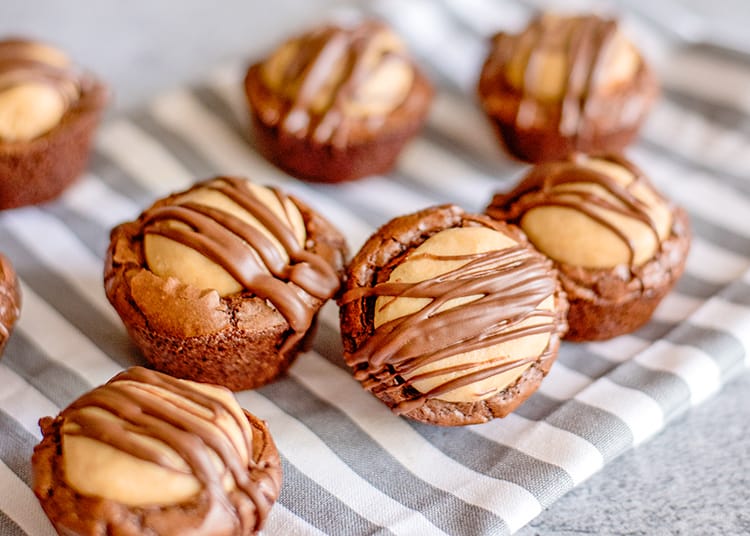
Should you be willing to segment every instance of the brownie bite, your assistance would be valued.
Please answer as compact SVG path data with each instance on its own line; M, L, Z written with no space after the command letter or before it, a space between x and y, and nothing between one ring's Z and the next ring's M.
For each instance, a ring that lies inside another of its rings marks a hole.
M338 291L346 250L345 240L336 228L304 203L273 188L261 187L241 178L219 177L198 183L191 188L160 200L142 213L136 221L124 223L113 229L105 263L105 292L150 366L178 377L219 384L236 391L266 384L285 371L300 351L307 349L314 334L318 309Z
M568 339L581 341L606 339L634 331L649 320L655 308L683 273L690 242L690 231L687 213L663 197L636 166L621 156L591 156L577 155L567 160L536 165L510 193L495 195L486 212L494 218L518 224L536 247L554 261L570 303Z
M400 38L381 22L366 20L350 27L326 25L287 40L266 59L251 66L245 76L245 90L251 113L257 147L266 158L287 172L301 179L324 182L339 182L390 171L403 145L418 132L424 122L433 94L431 85L414 63Z
M44 439L35 447L32 459L34 492L58 533L67 535L112 534L128 535L147 534L253 535L261 529L279 493L282 477L280 457L265 423L240 407L230 392L222 387L183 380L140 367L134 367L117 375L107 383L81 396L54 418L46 417L39 420Z
M567 303L551 262L532 248L518 228L481 215L471 215L452 205L431 208L392 220L377 231L350 262L340 302L340 317L345 359L362 385L396 413L421 422L450 426L480 423L509 414L536 390L556 359L561 337L566 328Z
M15 324L20 315L21 301L20 285L15 271L8 258L0 253L0 356L1 356Z
M43 202L55 198L77 178L85 168L94 132L107 99L107 89L91 75L79 71L63 52L42 43L20 39L0 40L0 210Z
M543 14L533 20L519 34L499 33L492 38L491 49L482 69L478 85L479 98L502 143L512 155L524 161L537 162L563 159L574 152L618 152L632 142L658 94L658 85L654 74L639 52L618 28L618 22L593 15L571 16Z

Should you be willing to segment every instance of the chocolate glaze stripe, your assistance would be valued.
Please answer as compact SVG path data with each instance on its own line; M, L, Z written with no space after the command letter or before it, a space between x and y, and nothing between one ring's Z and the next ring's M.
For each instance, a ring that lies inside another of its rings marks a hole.
M426 195L422 189L409 187L390 176L373 176L357 181L333 185L319 184L309 184L310 188L351 208L364 220L375 229L391 218L444 201L433 196ZM229 87L220 85L221 80L217 80L211 86L197 89L192 92L195 98L232 128L236 135L244 139L248 137L249 128L236 115L241 112L229 104L238 97L242 97L241 89L233 85ZM377 196L371 195L374 190L379 191ZM241 113L247 114L247 110L243 109ZM248 142L253 145L251 138Z
M379 449L383 450L416 478L435 488L454 495L466 504L481 508L506 521L513 518L501 496L488 496L482 493L481 489L492 489L506 499L514 498L524 503L526 512L533 511L539 506L537 500L509 482L497 481L476 473L451 459L413 431L404 419L393 419L391 411L366 392L356 383L351 381L351 374L337 368L319 356L309 353L304 360L300 360L291 371L293 378L316 396L343 414L374 441ZM441 471L436 472L433 467L436 459L440 460ZM452 488L451 483L464 482L460 489Z
M31 288L72 325L83 334L106 355L123 367L137 364L134 350L120 321L99 314L99 308L104 309L107 305L105 296L96 297L95 292L89 292L87 297L81 290L82 286L88 285L91 291L95 291L101 288L101 276L100 269L80 270L73 281L60 272L60 263L51 262L39 253L37 249L48 246L47 240L40 242L38 237L33 238L37 244L15 237L12 233L0 233L0 250L7 252L13 259L18 270L27 285ZM78 257L69 252L60 256L72 262L78 261ZM30 243L37 247L29 247ZM14 215L22 214L18 211Z
M330 449L315 433L294 417L288 414L266 397L254 391L244 391L236 394L243 407L249 407L268 422L270 428L276 431L274 437L279 449L288 461L347 506L376 525L387 527L395 534L409 534L409 524L419 522L422 527L429 527L426 534L434 532L435 526L422 523L422 516L379 491L366 480L358 475L337 456ZM305 449L298 449L300 444L305 445Z
M346 236L349 244L362 243L372 231L372 227L364 222L355 214L340 204L333 202L301 182L290 178L267 162L258 155L248 150L246 143L223 122L204 107L188 91L178 91L164 96L153 103L151 111L155 119L168 128L181 135L197 153L202 155L206 161L225 170L224 173L261 178L263 183L278 187L307 201L339 228Z
M54 536L56 532L45 515L31 489L8 468L4 463L0 462L0 487L3 491L0 495L0 510L20 528L23 534L38 536Z
M313 364L310 354L304 358L307 365L302 371L292 369L292 380L277 383L263 388L263 394L272 400L287 413L300 416L301 421L312 430L350 467L382 492L408 507L421 512L429 523L450 534L454 518L470 520L471 525L466 527L466 533L481 534L483 530L496 529L503 524L497 517L485 510L464 502L450 493L435 487L414 475L407 466L401 465L384 446L374 441L367 433L369 427L353 420L336 405L335 397L330 396L325 386L330 380L321 376L321 370ZM357 398L368 395L360 390ZM314 361L321 359L315 356Z

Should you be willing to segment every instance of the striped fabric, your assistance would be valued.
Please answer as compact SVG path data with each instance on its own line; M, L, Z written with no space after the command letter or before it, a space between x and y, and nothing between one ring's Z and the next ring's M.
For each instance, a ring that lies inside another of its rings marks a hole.
M559 360L538 392L512 416L486 424L455 429L432 427L400 419L354 382L342 361L335 304L326 305L314 349L299 358L287 378L258 390L238 393L242 405L268 421L284 460L284 486L264 533L291 535L328 534L508 534L518 530L558 498L621 453L651 437L677 415L708 398L748 365L750 330L750 106L750 66L699 49L683 50L642 22L628 17L626 22L658 58L665 92L639 143L628 152L662 190L689 210L696 235L685 275L646 327L634 334L591 345L564 343ZM172 91L126 117L112 119L102 127L88 173L57 202L0 213L0 250L10 257L20 274L24 301L22 315L0 365L0 534L52 535L53 531L30 490L30 455L39 438L38 418L55 414L77 396L140 359L102 290L102 260L111 226L134 216L159 196L215 174L238 174L287 189L321 211L344 231L355 251L375 228L395 216L438 203L455 202L470 210L481 210L494 191L510 186L523 169L504 158L473 99L473 84L484 53L486 36L497 28L518 28L531 14L523 4L485 0L386 0L369 5L403 34L440 88L426 129L406 150L392 174L340 185L312 185L296 181L269 165L252 148L241 86L242 62L217 70L202 86ZM715 82L721 77L732 81L734 90Z

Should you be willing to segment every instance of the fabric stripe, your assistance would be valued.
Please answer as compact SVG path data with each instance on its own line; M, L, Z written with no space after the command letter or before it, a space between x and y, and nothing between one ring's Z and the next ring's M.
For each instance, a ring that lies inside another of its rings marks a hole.
M381 493L354 472L339 458L308 428L287 414L265 397L256 392L246 391L238 393L238 398L245 408L267 420L271 429L275 431L275 442L288 461L347 506L376 525L389 528L394 534L409 534L409 524L414 523L419 526L422 516ZM305 449L298 449L296 445L305 445Z
M35 536L54 536L56 533L46 517L33 493L5 464L0 462L0 487L3 491L0 495L0 509L22 530L27 534Z
M0 430L2 433L2 440L0 443L0 459L5 466L9 469L28 486L32 486L32 471L30 461L34 445L38 442L37 438L25 429L10 415L4 410L0 408Z
M278 501L271 510L264 529L270 534L273 533L294 536L324 536L326 534L295 514L284 506L283 502L289 501L293 503L296 502L296 496L295 499L286 499L286 501ZM321 502L316 496L316 501L318 508ZM307 518L313 517L311 516L304 516Z
M281 381L265 387L260 391L288 414L299 416L300 421L313 431L353 470L383 492L406 506L422 513L431 525L425 524L421 530L434 531L438 528L444 532L454 534L463 527L455 524L456 519L471 520L473 524L462 528L472 533L490 532L502 525L499 519L483 509L463 503L451 494L436 488L418 479L395 460L378 445L372 442L365 432L340 411L305 389L299 382L308 377L310 367L315 367L308 354L300 358L303 365L294 367L292 375L295 381ZM371 396L362 389L356 396L367 397Z
M42 416L57 414L58 408L43 394L33 388L14 372L5 365L0 364L0 383L3 387L0 397L0 409L8 413L30 435L37 438L41 438L41 433L38 427L38 419Z
M437 488L454 493L465 502L479 506L496 513L514 530L519 520L539 512L540 506L536 499L523 489L504 481L488 481L486 477L460 465L426 441L401 419L394 419L390 411L373 397L363 395L361 387L347 374L337 369L324 360L308 354L305 359L298 362L292 372L296 380L302 383L316 395L345 413L396 459L416 476ZM482 487L495 490L495 494L489 495L481 493ZM441 468L439 472L433 470L438 462ZM511 502L518 509L508 509Z
M13 520L0 510L0 534L7 536L25 536L26 532L23 531L20 526L16 524Z

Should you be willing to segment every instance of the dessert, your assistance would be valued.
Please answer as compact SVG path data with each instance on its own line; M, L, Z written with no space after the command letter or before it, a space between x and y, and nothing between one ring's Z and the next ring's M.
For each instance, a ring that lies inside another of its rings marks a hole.
M327 25L288 40L266 59L251 66L245 76L245 89L251 113L257 147L267 159L294 176L311 181L338 182L389 171L393 166L402 146L417 133L424 121L433 93L430 83L414 64L400 38L382 23L368 20L351 27Z
M39 420L43 437L32 453L33 490L58 533L67 535L100 534L152 534L249 535L258 533L279 493L282 476L279 454L265 423L240 407L230 392L217 386L176 379L164 374L140 367L134 367L117 375L107 383L81 396L54 418L46 417Z
M20 315L21 298L19 282L13 267L8 259L4 255L0 254L0 357L11 334L13 328Z
M538 388L557 356L561 336L566 329L565 318L567 303L550 261L532 248L518 228L481 215L467 214L454 205L443 205L394 219L375 232L349 264L339 306L345 359L357 380L396 413L426 423L451 426L478 423L509 414Z
M493 218L519 224L535 247L554 261L570 304L567 338L580 341L605 339L633 331L648 321L657 305L683 273L690 242L688 215L659 194L640 169L621 156L593 156L577 155L567 160L536 165L510 193L495 195L486 212Z
M617 152L629 144L635 137L658 93L658 85L654 74L638 51L619 29L616 21L604 19L594 15L568 17L544 13L535 19L519 34L498 33L493 37L490 51L482 69L478 86L479 98L501 141L510 153L521 160L537 162L561 159L575 152Z
M187 191L176 193L156 202L134 221L123 223L112 230L104 271L106 294L122 319L130 335L152 367L178 377L219 384L234 390L248 389L268 383L285 371L300 351L307 349L315 330L318 309L338 290L346 249L344 238L330 223L306 205L276 189L263 187L237 177L219 177L195 184Z
M43 202L55 198L79 176L85 168L94 132L107 99L105 86L90 75L78 72L64 53L50 46L29 40L13 39L0 41L0 210Z

